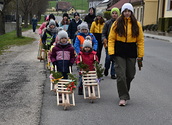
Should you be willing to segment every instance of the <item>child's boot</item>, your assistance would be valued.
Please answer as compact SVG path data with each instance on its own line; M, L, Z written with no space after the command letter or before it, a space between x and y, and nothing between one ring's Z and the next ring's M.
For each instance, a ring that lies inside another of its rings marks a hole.
M83 87L78 87L78 95L83 95Z

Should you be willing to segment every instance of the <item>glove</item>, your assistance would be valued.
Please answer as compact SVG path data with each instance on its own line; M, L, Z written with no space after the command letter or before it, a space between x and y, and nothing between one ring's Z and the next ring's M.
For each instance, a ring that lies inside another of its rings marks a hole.
M113 54L114 55L110 55L110 61L113 61L115 59L115 55Z
M104 48L107 48L108 47L107 40L108 39L105 39L103 40Z
M142 66L143 68L142 60L143 62L143 57L138 57L137 60L138 65L139 69L140 71Z

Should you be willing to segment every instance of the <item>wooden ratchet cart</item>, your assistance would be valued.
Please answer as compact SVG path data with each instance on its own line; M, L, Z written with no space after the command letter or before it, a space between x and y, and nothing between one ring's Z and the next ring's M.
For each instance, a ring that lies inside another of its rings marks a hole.
M90 71L87 73L83 71L82 70L82 75L83 89L84 99L90 99L90 100L93 104L93 100L98 99L96 98L100 98L100 92L99 83L98 83L96 71Z

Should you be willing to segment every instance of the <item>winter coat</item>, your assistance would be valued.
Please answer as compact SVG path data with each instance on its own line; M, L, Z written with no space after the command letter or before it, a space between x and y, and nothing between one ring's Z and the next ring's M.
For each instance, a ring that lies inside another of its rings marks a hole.
M114 20L113 18L105 22L105 24L103 28L102 35L102 42L104 39L108 39L108 37L111 27L115 20L115 18Z
M47 36L51 36L52 38L52 40L51 45L55 40L56 36L58 32L58 29L57 32L52 32L47 29L46 29L42 37L42 43L44 43L45 45L47 38Z
M53 47L51 56L50 57L52 63L56 62L55 63L56 67L57 65L57 70L60 72L65 72L69 73L69 67L71 64L72 66L75 60L74 48L70 45L72 44L67 43L69 44L65 45L65 47L61 47L63 46L60 44L58 44L54 47Z
M93 50L97 51L98 45L98 43L95 37L92 33L88 33L88 35L86 35L83 33L78 33L78 35L76 37L74 47L77 54L79 54L80 50L82 50L84 41L86 36L90 36L92 38L91 42L92 41Z
M37 22L38 22L37 18L32 18L32 25L36 25L37 27Z
M126 37L122 36L119 36L115 31L116 28L115 23L117 22L114 22L110 31L108 39L108 51L109 55L111 55L115 54L117 56L133 58L142 57L144 56L144 39L142 27L140 23L138 21L137 23L139 27L139 33L138 37L132 37L131 26L132 28L131 19L129 18L125 18L126 26L127 27L125 27L127 31L126 32L127 36Z
M91 15L90 16L90 12L87 16L86 14L84 21L87 22L87 23L90 29L92 23L94 20L96 16L95 14Z
M46 27L47 22L43 22L39 28L38 31L39 35L42 35L43 32L42 32Z
M90 33L102 33L104 25L104 23L102 24L98 23L97 25L95 21L94 22L93 21L90 29Z
M72 19L72 20L69 25L68 30L67 30L69 38L72 39L74 38L74 34L75 34L77 30L77 26L82 23L82 20L79 20L77 23L75 19Z
M94 66L94 62L97 61L98 63L98 58L95 51L87 52L85 52L81 51L77 57L76 64L81 63L79 62L83 62L83 63L88 65L89 67L89 71L94 71L95 70Z

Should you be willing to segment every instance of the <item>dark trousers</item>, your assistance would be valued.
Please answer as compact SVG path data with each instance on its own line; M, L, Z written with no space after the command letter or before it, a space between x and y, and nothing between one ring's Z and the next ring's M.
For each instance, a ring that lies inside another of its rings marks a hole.
M105 57L105 65L104 65L106 70L109 70L109 68L110 68L110 73L112 77L112 75L115 75L115 67L114 67L114 60L111 60L109 54L108 54L108 48L105 48L106 57ZM111 67L111 68L110 68Z
M38 26L33 24L32 27L34 33L36 30L36 26Z
M98 45L97 54L99 61L101 60L101 54L103 46L103 44L101 38L102 33L94 33L94 35L97 41L98 41Z

